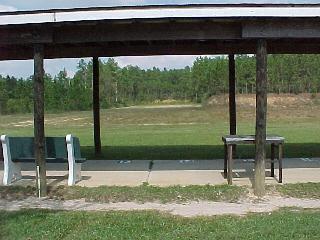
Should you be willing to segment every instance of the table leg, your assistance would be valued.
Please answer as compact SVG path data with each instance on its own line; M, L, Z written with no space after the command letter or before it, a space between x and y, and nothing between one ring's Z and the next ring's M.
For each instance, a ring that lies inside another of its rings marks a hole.
M237 145L233 145L233 159L236 159L236 153Z
M283 146L284 145L280 144L278 146L278 152L279 168L279 183L282 183L282 172L283 166L282 166L283 150Z
M227 167L227 163L228 159L227 152L228 151L227 146L228 145L224 144L224 178L227 178L227 170L228 172Z
M232 149L232 145L228 145L227 148L227 153L228 165L227 163L228 167L228 171L227 174L228 184L231 185L232 185L232 175L233 161L232 157L233 153Z
M274 167L275 153L275 144L271 144L271 177L274 177L275 176L274 171Z

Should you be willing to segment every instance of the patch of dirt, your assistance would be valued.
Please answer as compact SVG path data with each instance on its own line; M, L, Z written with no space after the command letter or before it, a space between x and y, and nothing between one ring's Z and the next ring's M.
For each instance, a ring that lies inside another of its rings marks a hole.
M187 123L151 123L135 124L124 124L127 126L131 126L129 125L136 126L180 126L197 125L209 125L209 123L202 123L194 122L191 122Z
M202 201L196 202L190 202L185 204L173 203L162 204L153 202L140 204L133 202L105 203L98 203L86 202L84 199L76 200L61 201L49 199L39 199L34 197L30 197L24 200L9 201L7 200L0 200L0 210L15 211L25 208L76 211L133 211L152 210L169 213L175 215L186 217L211 216L224 215L237 215L241 216L250 213L268 213L284 207L290 207L310 209L320 209L320 200L290 198L286 198L279 196L269 196L258 201L255 199L248 199L237 203L215 202Z
M308 94L309 93L305 93L301 94L268 94L268 105L272 107L288 107L304 105L310 105L314 103L316 99L320 98L320 94L316 95ZM255 94L240 94L236 95L236 101L237 105L247 107L255 107L256 101ZM228 95L224 95L217 95L212 97L207 101L207 105L227 105L229 101Z
M178 102L177 100L173 99L166 99L162 100L158 99L154 101L153 102L153 103L158 104L172 104L170 105L174 104L177 104Z

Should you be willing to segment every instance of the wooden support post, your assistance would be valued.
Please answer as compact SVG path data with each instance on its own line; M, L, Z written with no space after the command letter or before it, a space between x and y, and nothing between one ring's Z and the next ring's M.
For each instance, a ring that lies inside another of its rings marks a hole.
M261 197L265 195L265 162L266 132L266 128L267 106L267 45L266 40L258 40L257 44L256 61L256 123L255 146L256 150L255 157L255 172L254 191L255 195Z
M44 49L43 45L35 45L34 48L34 136L35 142L34 146L36 165L36 178L37 186L39 197L45 197L47 193L46 174L45 148L45 143L44 120L44 59Z
M229 126L230 135L235 135L237 134L236 109L236 82L235 63L235 58L234 54L231 54L227 57L229 57L229 120L230 128ZM236 145L234 145L232 154L234 159L236 156Z
M236 93L235 64L235 59L233 54L230 54L229 57L229 109L230 129L230 135L236 135L237 131L236 114L236 97L235 99Z
M101 154L101 145L100 126L100 108L99 79L99 58L97 57L93 57L93 108L94 128L94 136L95 154L96 156L100 154Z

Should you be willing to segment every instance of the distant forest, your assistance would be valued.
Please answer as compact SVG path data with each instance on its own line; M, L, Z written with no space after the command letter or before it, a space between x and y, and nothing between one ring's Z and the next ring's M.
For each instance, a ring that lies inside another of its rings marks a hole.
M100 96L101 108L119 107L137 104L152 103L163 100L171 99L201 103L213 95L228 93L228 60L226 56L212 58L204 57L197 58L191 67L186 67L182 69L161 69L156 68L145 70L135 66L120 67L113 58L100 62ZM320 55L268 55L268 78L269 92L280 93L299 93L304 92L315 93L320 91ZM68 77L64 69L55 76L45 75L45 110L51 112L78 110L90 110L92 105L92 62L87 62L82 59L78 64L76 73L73 78ZM33 85L32 76L26 79L20 79L10 76L0 76L0 114L26 113L33 111ZM249 55L236 55L236 64L237 93L253 93L255 89L255 56Z

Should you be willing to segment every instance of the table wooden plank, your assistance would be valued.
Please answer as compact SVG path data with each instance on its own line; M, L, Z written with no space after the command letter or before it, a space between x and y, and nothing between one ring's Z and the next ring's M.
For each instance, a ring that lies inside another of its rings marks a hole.
M228 145L231 144L254 144L255 142L255 136L253 135L227 135L222 137L222 141L226 144ZM266 143L269 144L280 144L284 143L285 138L280 136L268 135L266 138Z

